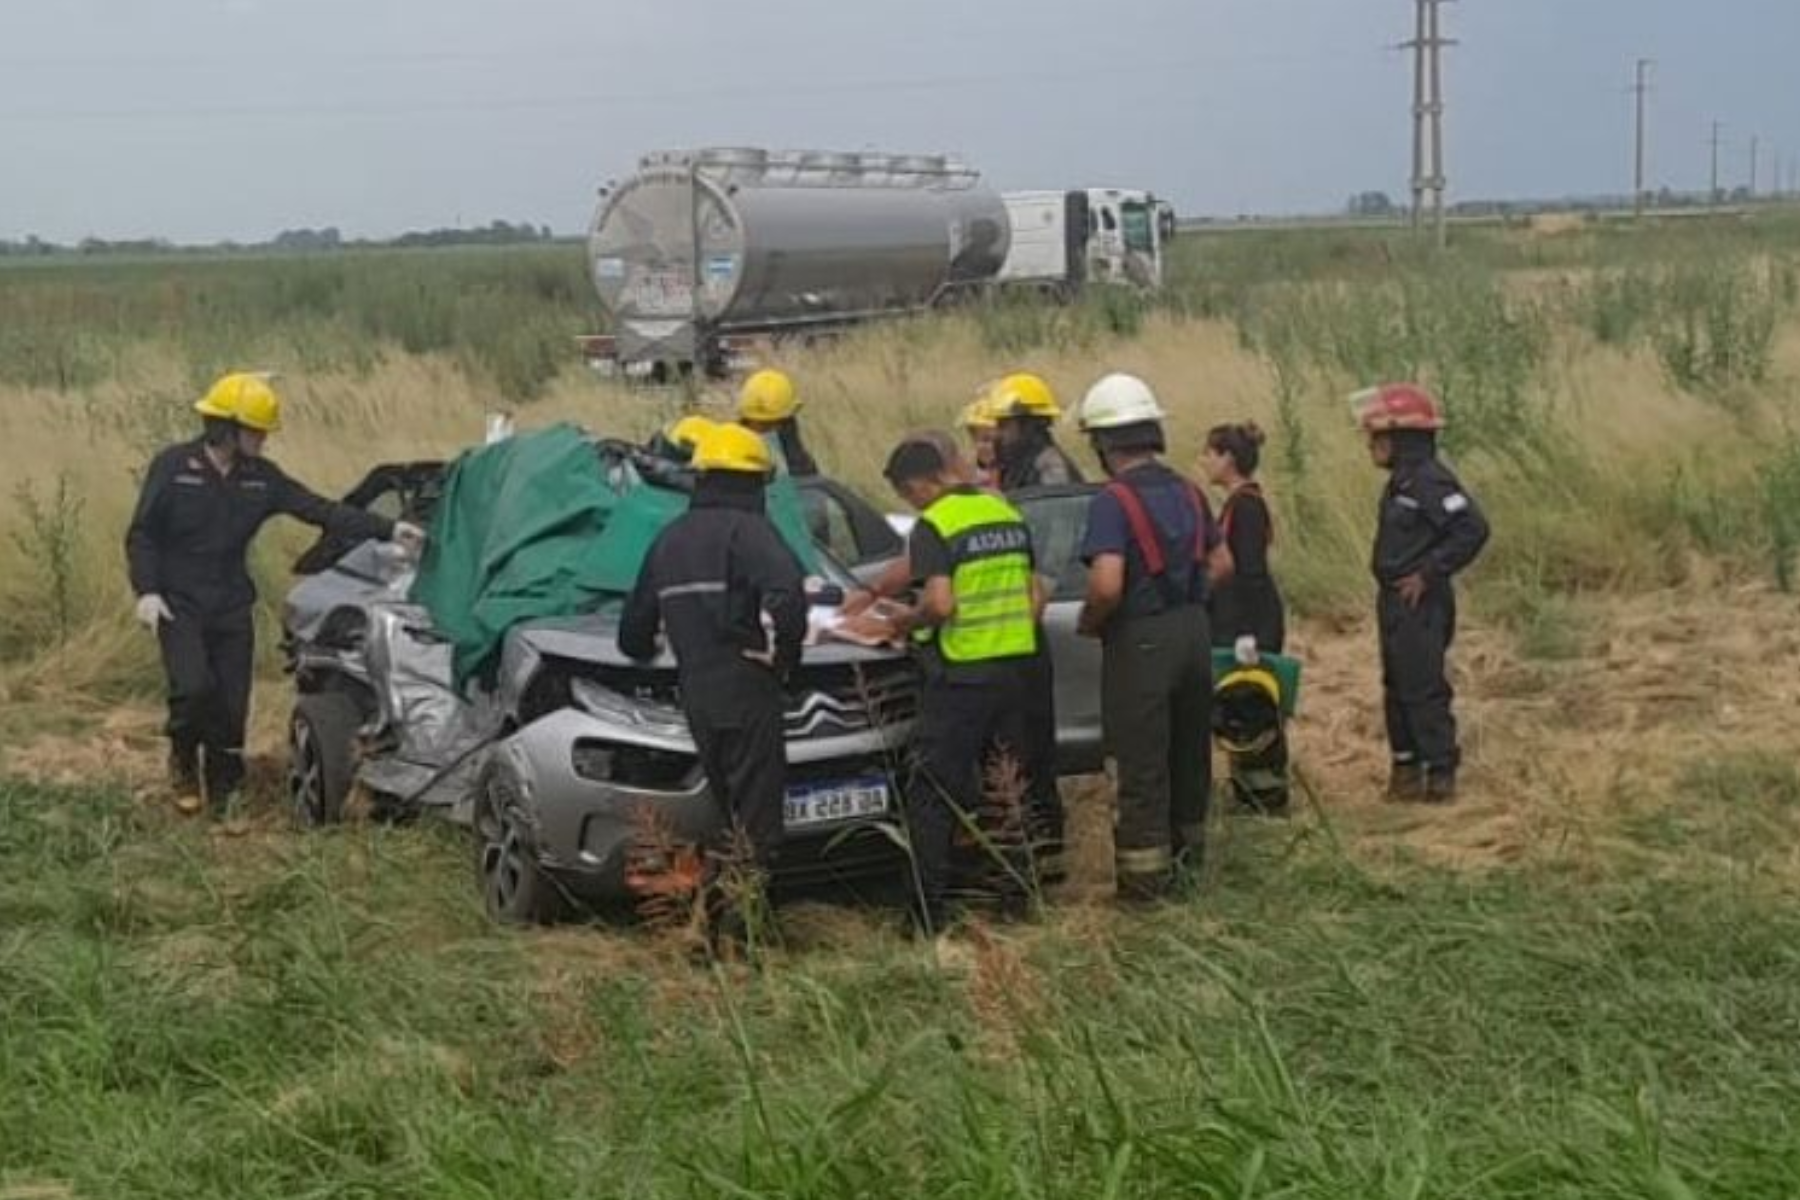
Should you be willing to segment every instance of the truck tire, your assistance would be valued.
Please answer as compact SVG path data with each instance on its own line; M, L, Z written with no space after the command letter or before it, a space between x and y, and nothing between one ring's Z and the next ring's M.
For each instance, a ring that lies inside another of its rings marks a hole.
M290 717L289 738L288 801L297 823L305 829L339 824L343 818L345 802L354 783L357 752L356 739L363 717L353 698L341 691L325 691L300 694Z
M476 877L488 915L498 922L516 925L551 925L568 916L569 906L563 891L540 867L534 838L506 768L492 763L482 773L476 785L473 806Z

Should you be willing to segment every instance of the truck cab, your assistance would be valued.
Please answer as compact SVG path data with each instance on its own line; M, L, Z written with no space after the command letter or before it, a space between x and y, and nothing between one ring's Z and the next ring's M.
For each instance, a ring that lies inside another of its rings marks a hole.
M1122 283L1149 290L1159 289L1162 283L1162 243L1157 200L1146 191L1097 187L1086 192L1090 226L1087 250L1088 275L1093 282Z
M1035 289L1062 299L1072 299L1090 284L1123 285L1151 291L1160 288L1163 280L1164 214L1169 208L1147 191L1112 188L1091 188L1066 191L1015 192L1004 195L1012 228L1011 246L998 278L1002 287Z

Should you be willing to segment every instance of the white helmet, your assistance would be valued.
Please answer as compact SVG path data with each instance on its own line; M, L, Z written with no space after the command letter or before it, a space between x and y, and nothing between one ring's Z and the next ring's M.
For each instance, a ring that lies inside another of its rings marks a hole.
M1161 421L1167 418L1151 388L1140 378L1127 374L1115 373L1103 377L1088 390L1077 410L1077 419L1081 432L1086 433L1144 423Z

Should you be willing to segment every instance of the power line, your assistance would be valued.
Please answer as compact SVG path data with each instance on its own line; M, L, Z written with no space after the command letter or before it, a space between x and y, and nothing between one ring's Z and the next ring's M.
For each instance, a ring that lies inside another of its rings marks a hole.
M1040 70L811 83L772 84L768 82L603 93L527 96L487 100L453 97L358 101L341 103L283 102L260 104L205 104L189 106L69 109L0 109L0 122L75 122L99 120L232 119L307 117L374 117L423 115L451 112L479 113L591 108L619 105L756 98L802 98L888 93L933 92L957 88L980 89L1041 82L1045 71ZM1060 78L1134 78L1191 75L1196 68L1220 61L1196 56L1158 62L1092 66L1063 73Z

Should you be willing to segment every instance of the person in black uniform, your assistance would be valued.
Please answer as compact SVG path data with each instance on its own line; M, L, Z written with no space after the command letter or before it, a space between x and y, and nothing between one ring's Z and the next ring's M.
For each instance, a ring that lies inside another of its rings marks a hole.
M1456 621L1455 576L1475 561L1489 538L1490 528L1476 503L1436 453L1436 437L1443 424L1435 399L1415 384L1390 384L1360 392L1352 400L1374 463L1391 474L1381 500L1371 567L1379 588L1377 606L1387 728L1392 756L1389 796L1443 803L1454 798L1460 756L1445 658L1454 638Z
M1274 538L1273 518L1255 476L1265 435L1254 423L1216 425L1208 434L1199 465L1209 482L1226 493L1218 523L1233 562L1233 574L1212 591L1210 608L1212 645L1233 649L1239 666L1217 682L1215 694L1215 732L1229 762L1231 790L1241 807L1259 813L1280 813L1288 807L1288 758L1278 681L1268 672L1255 670L1262 653L1281 653L1285 643L1285 614L1282 598L1269 568L1269 550Z
M1116 764L1118 815L1114 831L1118 896L1125 901L1155 901L1166 894L1179 875L1200 865L1211 786L1211 656L1206 603L1209 582L1230 574L1230 561L1205 500L1196 486L1162 463L1164 412L1143 380L1115 373L1094 384L1082 402L1078 415L1112 481L1091 500L1081 554L1089 566L1088 590L1077 632L1102 640L1102 722L1108 752Z
M659 631L665 634L677 662L682 703L710 791L727 819L745 834L759 875L771 870L782 841L786 784L783 681L798 664L807 624L802 568L765 514L765 487L775 465L763 438L740 425L724 423L702 433L692 460L698 475L690 508L658 534L623 610L616 641L623 654L640 661L656 655ZM711 846L714 873L724 844ZM714 918L742 917L712 906Z
M136 617L158 636L168 689L171 782L177 808L186 815L200 811L203 794L217 812L228 808L242 786L254 648L252 608L256 593L245 563L249 543L269 517L285 514L331 532L378 539L396 538L416 549L424 535L417 528L323 499L286 475L261 453L266 437L279 427L280 400L264 376L240 373L220 378L194 407L204 418L203 437L166 448L150 463L125 540L130 582L137 598Z

